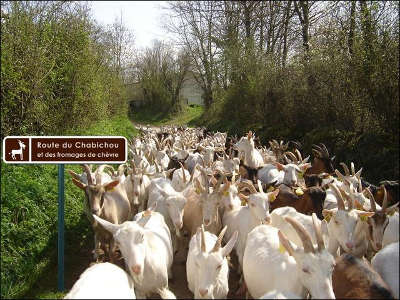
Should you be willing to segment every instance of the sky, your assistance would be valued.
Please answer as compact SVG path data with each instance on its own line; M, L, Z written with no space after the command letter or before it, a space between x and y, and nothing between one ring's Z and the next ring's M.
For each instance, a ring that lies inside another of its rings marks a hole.
M89 1L92 8L92 15L100 24L112 24L117 16L119 18L122 10L122 16L123 22L127 28L134 32L135 40L135 46L139 48L144 48L152 45L152 39L166 40L167 36L161 25L162 14L163 14L162 6L166 7L166 1Z

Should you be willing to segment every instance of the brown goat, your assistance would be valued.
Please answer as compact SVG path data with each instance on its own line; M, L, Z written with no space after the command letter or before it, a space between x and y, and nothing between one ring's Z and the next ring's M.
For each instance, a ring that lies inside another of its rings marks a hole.
M306 170L305 174L309 175L312 174L318 174L326 172L324 173L332 174L334 171L333 162L335 158L335 156L331 157L329 156L329 152L324 144L320 143L319 145L313 145L312 148L312 153L314 154L314 158L312 162L312 166Z
M384 193L383 189L385 188L387 192L387 206L391 206L399 202L399 183L395 181L381 181L380 184L379 188L373 192L373 196L375 197L375 201L381 206L382 206L384 197Z
M270 203L270 211L280 207L289 206L295 208L299 212L310 216L313 212L316 213L317 217L322 220L323 218L322 212L323 208L324 198L325 200L326 192L322 188L318 187L310 187L303 190L303 195L299 196L294 193L292 189L282 184L279 188L280 192L276 199Z
M379 274L375 271L367 260L358 258L348 253L336 258L336 264L332 276L333 291L337 299L394 299L393 295L390 290Z

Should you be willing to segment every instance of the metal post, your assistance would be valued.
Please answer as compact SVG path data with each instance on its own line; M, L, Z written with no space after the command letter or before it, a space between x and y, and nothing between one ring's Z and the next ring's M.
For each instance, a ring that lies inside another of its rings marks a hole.
M59 164L58 167L58 291L64 291L64 164Z

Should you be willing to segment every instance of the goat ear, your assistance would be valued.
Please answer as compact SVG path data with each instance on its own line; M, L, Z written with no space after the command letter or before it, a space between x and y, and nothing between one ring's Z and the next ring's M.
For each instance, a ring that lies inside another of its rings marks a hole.
M113 189L113 188L119 184L119 181L117 180L113 180L115 181L112 181L103 185L103 186L105 190L105 191L109 191Z
M334 211L333 210L323 209L322 212L322 214L326 222L329 223L330 219L334 214Z
M374 212L368 212L359 210L355 210L359 217L371 217L376 213Z
M304 172L306 170L311 167L311 163L305 163L300 165L299 164L300 169Z
M78 187L79 187L79 188L84 190L87 186L87 185L78 180L77 180L74 178L72 178L73 183Z
M222 256L225 257L230 254L237 240L238 236L238 231L235 231L226 245L221 249L222 253Z
M103 219L93 214L94 219L99 223L101 224L103 228L110 232L110 233L114 235L117 232L120 227L120 225L116 224L114 224Z

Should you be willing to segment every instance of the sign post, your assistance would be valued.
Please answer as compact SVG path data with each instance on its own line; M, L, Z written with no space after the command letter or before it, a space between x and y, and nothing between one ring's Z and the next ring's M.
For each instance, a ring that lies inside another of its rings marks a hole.
M64 291L64 164L59 164L58 167L58 289L60 292Z
M64 219L64 168L65 164L81 164L92 163L96 164L113 163L125 163L127 159L128 145L126 138L121 136L16 136L8 136L3 139L3 161L8 164L58 164L58 272L58 291L64 291L64 244L65 246L64 233L65 228Z

